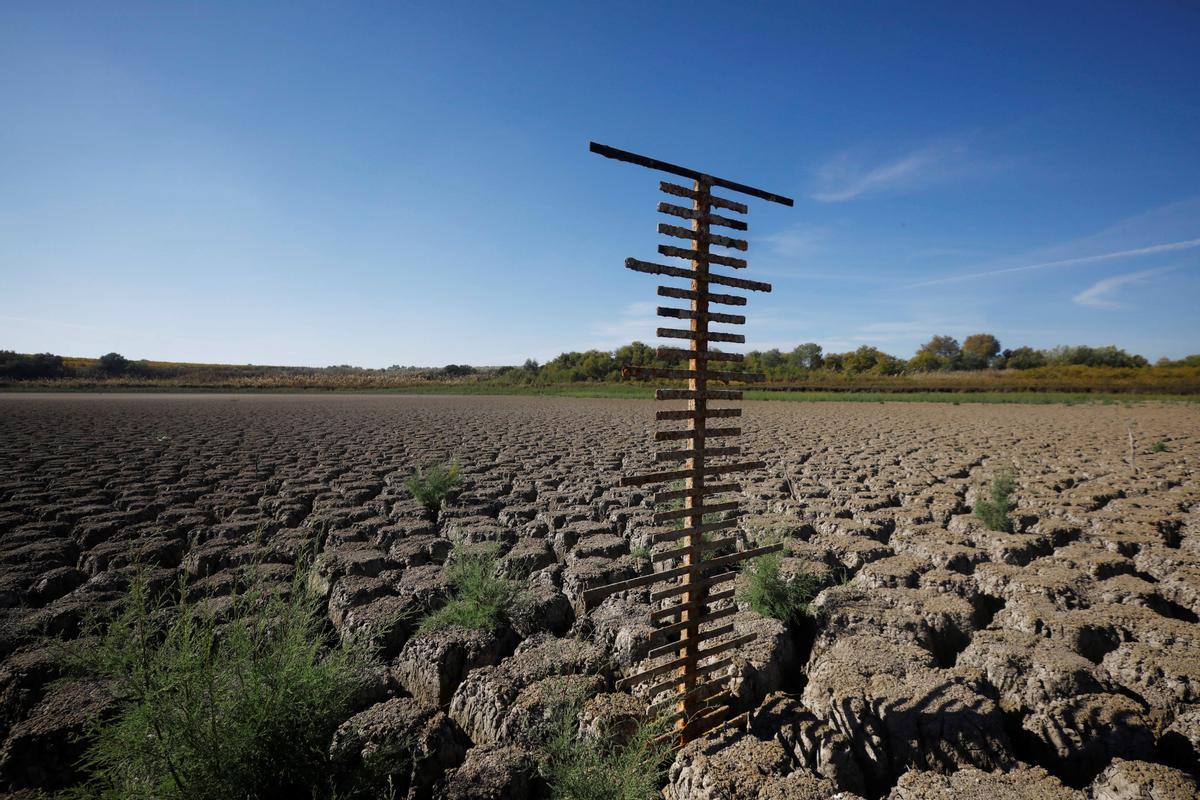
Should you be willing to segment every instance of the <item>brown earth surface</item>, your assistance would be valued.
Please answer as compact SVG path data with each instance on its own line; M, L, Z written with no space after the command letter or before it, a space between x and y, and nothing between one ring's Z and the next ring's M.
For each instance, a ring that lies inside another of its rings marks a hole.
M618 678L646 667L649 591L636 589L584 610L579 599L585 589L646 572L652 505L648 491L614 488L618 478L653 465L654 403L638 401L495 397L331 396L11 396L0 400L0 790L53 789L70 781L88 719L111 706L101 687L55 681L59 669L44 636L74 637L86 613L121 600L135 562L150 565L163 582L184 573L194 594L217 604L236 586L235 570L253 563L266 580L288 581L300 548L317 541L321 549L310 584L326 594L331 630L344 637L364 634L378 646L378 681L332 742L333 756L386 771L389 737L420 741L403 782L414 796L530 798L542 792L527 734L549 689L590 693L581 725L620 725L643 715L647 698L614 691ZM1200 745L1200 409L1191 405L1012 406L924 404L746 403L740 445L768 467L742 477L740 547L783 535L787 567L849 577L820 594L812 622L792 628L743 608L731 617L736 633L758 632L738 653L729 687L747 722L713 732L677 753L664 792L672 798L1193 798ZM454 548L500 535L505 573L526 580L531 601L505 631L414 635L405 610L433 606L449 591L441 567ZM435 518L412 499L403 484L414 467L454 458L464 468L462 486ZM969 512L992 475L1011 468L1017 483L1013 533L989 531Z

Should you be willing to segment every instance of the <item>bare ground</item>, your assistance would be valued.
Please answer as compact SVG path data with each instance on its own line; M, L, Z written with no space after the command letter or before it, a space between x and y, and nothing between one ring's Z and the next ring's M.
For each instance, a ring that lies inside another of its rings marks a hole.
M299 549L319 544L318 577L337 636L368 635L379 649L375 690L333 746L353 751L367 732L405 726L421 730L427 745L408 779L415 795L524 797L538 790L525 733L546 682L568 676L594 697L589 711L597 721L640 715L644 700L612 691L616 678L640 668L649 643L647 592L632 592L585 611L578 601L583 589L652 569L644 556L652 509L646 492L614 488L619 477L651 466L654 404L642 401L476 397L266 396L23 396L0 396L0 784L15 790L67 783L92 701L51 683L58 673L41 636L74 637L85 612L119 601L135 561L153 566L163 582L186 573L193 593L219 605L235 585L234 570L252 563L268 579L287 581ZM779 534L787 539L787 568L842 573L850 579L819 596L815 621L793 629L744 609L733 616L738 631L760 634L738 654L731 686L750 723L714 733L677 754L665 793L678 798L888 797L893 798L1192 798L1200 743L1200 409L1183 405L1081 406L747 403L741 445L769 465L742 480L743 546ZM454 546L500 534L506 572L526 580L534 603L510 631L414 637L397 609L434 603L446 594L441 565ZM435 519L410 498L403 482L415 466L454 458L465 470L463 488ZM978 493L1001 467L1017 478L1015 532L988 531L969 513Z

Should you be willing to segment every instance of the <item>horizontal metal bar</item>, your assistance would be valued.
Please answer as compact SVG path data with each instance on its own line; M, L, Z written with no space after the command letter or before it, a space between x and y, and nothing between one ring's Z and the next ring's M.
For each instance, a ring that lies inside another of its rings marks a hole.
M696 672L697 678L702 677L729 666L732 662L732 658L728 657L697 668ZM674 678L652 686L648 689L647 694L651 697L668 690L679 683L680 678Z
M751 549L709 559L703 562L704 567L722 566L765 555L770 553L779 551L783 549L783 543L776 543L771 545L767 545Z
M668 502L672 500L690 497L696 498L728 492L739 491L741 487L737 484L713 484L698 488L685 489L656 493L654 497L654 503Z
M697 275L694 270L647 262L627 257L625 264L626 268L639 272L677 277L693 280L697 279ZM770 284L711 273L701 277L709 283L725 285L752 291L770 292L772 288Z
M694 548L691 544L671 551L656 553L651 556L651 560L656 563L672 560L676 558L681 558L692 553ZM701 542L698 548L702 551L715 549L719 549L737 544L737 536L718 540Z
M736 605L714 611L706 611L703 620L688 620L670 624L656 629L650 639L651 643L657 638L674 635L687 629L688 625L714 622L729 616L737 612Z
M708 389L702 391L686 389L656 389L656 400L696 400L700 399L709 400L742 400L742 390Z
M745 342L745 336L741 334L736 334L720 332L699 332L680 329L658 328L655 334L661 338L692 339L699 341L716 341L729 342L741 344Z
M654 437L656 441L667 441L692 439L699 433L703 434L705 438L721 438L737 436L741 434L741 428L707 428L701 431L691 429L681 430L657 431Z
M709 207L723 208L737 213L748 214L748 207L743 203L708 193L704 197ZM664 193L695 200L701 197L702 193L697 192L693 189L661 180L659 187Z
M700 601L689 601L651 612L650 618L652 623L679 615L683 611L691 611L701 608L710 608L712 603L734 597L736 592L732 589L708 595Z
M734 630L733 624L728 624L716 628L701 632L696 636L670 643L651 649L646 657L652 659L660 657L686 649L691 645L698 645L706 641L728 634Z
M671 347L658 347L656 351L657 357L667 359L679 358L691 360L698 360L722 362L744 362L744 356L740 354L714 350L693 350Z
M739 519L726 519L681 529L664 531L650 534L652 541L656 543L674 541L695 534L703 534L735 527L739 524Z
M651 716L655 716L671 707L688 699L695 699L702 700L710 698L724 690L724 684L717 682L708 682L700 685L685 693L681 693L648 706L648 712ZM673 685L680 683L682 679L676 679Z
M656 315L671 318L705 320L713 323L734 324L745 324L746 318L742 315L736 315L713 312L698 312L691 309L683 309L659 306Z
M711 265L727 266L736 269L746 268L747 261L741 258L722 254L704 253L688 248L681 248L673 245L661 244L656 248L660 254L672 257L680 258L695 262L699 262Z
M730 571L689 583L685 583L651 593L651 598L652 603L692 591L697 591L722 582L732 580L739 574L735 571Z
M614 593L653 584L662 581L684 576L688 573L690 566L684 566L648 574L583 591L584 604L589 605Z
M660 234L679 238L688 239L703 243L744 251L748 250L748 241L711 233L701 230L695 230L665 223L659 223L657 229Z
M623 476L619 482L619 486L639 486L649 483L662 482L679 479L684 479L746 471L766 467L765 462L759 461L721 465L707 466L701 469L688 469L645 474L640 476Z
M656 412L656 420L679 420L705 418L721 418L740 417L743 409L737 408L719 408L717 409L708 409L702 412L694 410L668 410Z
M740 446L723 447L711 448L707 447L700 450L693 449L658 452L655 457L656 462L673 461L683 461L695 458L699 455L710 456L725 456L738 455L742 452Z
M659 212L682 218L696 220L706 224L728 227L735 230L746 231L748 227L745 221L733 219L710 213L663 202L659 202L657 208Z
M725 305L742 306L746 305L747 299L742 296L704 292L698 292L690 290L664 286L658 286L657 295L679 299L698 300L702 299L708 302Z
M703 184L710 184L788 206L792 206L794 201L789 198L742 184L708 175L695 170L598 143L593 141L588 144L590 151L606 157L692 179Z
M622 690L684 666L689 660L686 656L647 669L617 681L616 688Z
M697 506L690 508L682 508L659 512L655 512L653 519L655 523L694 516L702 516L706 514L716 513L738 509L739 501L733 501L705 506Z

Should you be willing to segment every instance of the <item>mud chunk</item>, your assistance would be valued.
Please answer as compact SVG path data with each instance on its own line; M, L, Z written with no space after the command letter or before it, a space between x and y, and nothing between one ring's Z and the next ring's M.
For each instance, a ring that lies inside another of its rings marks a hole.
M663 796L669 800L723 800L737 798L756 798L762 789L793 771L791 758L781 743L773 739L761 739L738 729L719 728L714 732L694 740L680 749L670 767L668 783Z
M545 539L530 537L521 537L500 561L500 570L505 576L516 579L524 579L533 573L552 565L556 562L555 554L549 543Z
M1022 723L1023 735L1028 746L1039 755L1039 763L1054 764L1056 769L1075 779L1088 780L1102 769L1114 758L1143 759L1151 756L1154 748L1154 737L1140 704L1122 694L1094 693L1059 699L1027 716Z
M911 768L944 772L971 765L986 769L1006 768L1012 764L1011 750L999 710L974 681L951 670L938 670L930 653L914 644L894 641L877 635L845 636L809 665L809 682L803 691L803 702L816 716L844 733L850 741L869 790L881 792L901 773Z
M444 713L410 698L395 698L375 705L345 721L335 733L330 748L330 757L336 767L367 782L381 792L390 780L402 796L413 798L427 797L446 771L462 763L466 750L466 743L462 735Z
M543 783L538 775L537 762L532 751L516 746L480 746L469 749L461 766L452 772L441 795L446 800L524 800L542 793Z
M1177 710L1186 705L1200 703L1200 654L1190 647L1178 645L1163 647L1140 642L1125 642L1104 657L1102 666L1117 683L1135 692L1155 708Z
M526 687L553 675L598 675L608 682L607 659L604 650L595 644L576 639L559 639L542 633L523 642L512 655L495 666L485 667L472 671L454 693L450 706L450 715L462 728L476 745L494 743L501 739L513 703Z
M1117 758L1094 780L1090 788L1092 800L1177 800L1188 800L1200 796L1200 786L1192 776L1177 769L1157 763Z
M84 681L63 684L52 689L32 711L28 717L12 727L0 753L0 777L13 788L59 789L69 785L77 778L78 762L89 742L86 735L91 725L113 709L113 699L107 689L97 682Z
M1083 792L1065 786L1041 767L1022 766L1007 771L989 772L971 767L946 775L931 772L911 771L904 774L888 796L888 800L1088 800Z
M752 611L743 611L732 617L733 637L754 634L754 639L733 650L728 686L734 707L739 710L753 709L768 695L795 681L798 676L799 665L791 632L782 622L762 616Z
M414 697L430 705L439 707L447 704L457 687L471 670L496 664L515 647L516 641L511 632L501 632L470 630L454 625L442 629L420 634L408 640L392 664L392 670L401 686Z
M1039 708L1057 699L1084 693L1102 692L1111 687L1103 671L1091 662L1061 643L1032 634L1008 629L992 629L977 633L968 647L960 654L956 663L960 667L973 667L982 671L987 681L998 691L1001 708L1008 711Z

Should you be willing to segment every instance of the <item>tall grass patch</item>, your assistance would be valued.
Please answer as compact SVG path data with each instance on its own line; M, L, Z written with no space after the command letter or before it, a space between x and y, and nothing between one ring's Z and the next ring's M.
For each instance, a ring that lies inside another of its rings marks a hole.
M777 551L751 559L743 571L744 585L739 594L739 600L747 604L757 613L790 624L797 624L810 613L811 602L831 582L828 577L803 570L785 574L782 569L782 553Z
M612 727L603 728L598 735L580 733L579 716L580 698L547 698L551 703L547 721L543 724L539 751L540 773L550 787L552 800L651 800L660 796L671 751L668 743L655 741L669 729L665 723L654 721L637 722L631 733L621 734Z
M448 580L453 590L453 598L443 607L425 617L419 627L419 632L426 633L453 625L476 630L493 630L509 620L513 611L524 596L522 582L500 576L498 569L499 543L489 542L467 548L460 546L448 561L445 568Z
M334 730L350 714L353 697L360 687L361 654L354 649L326 648L320 604L305 593L300 569L288 592L253 589L238 596L221 620L192 603L181 580L178 605L151 596L144 578L136 578L117 615L107 626L90 623L81 644L69 649L67 659L71 674L105 680L119 700L119 711L110 719L98 723L83 762L89 778L71 795L116 800L319 797L328 795L328 746Z

